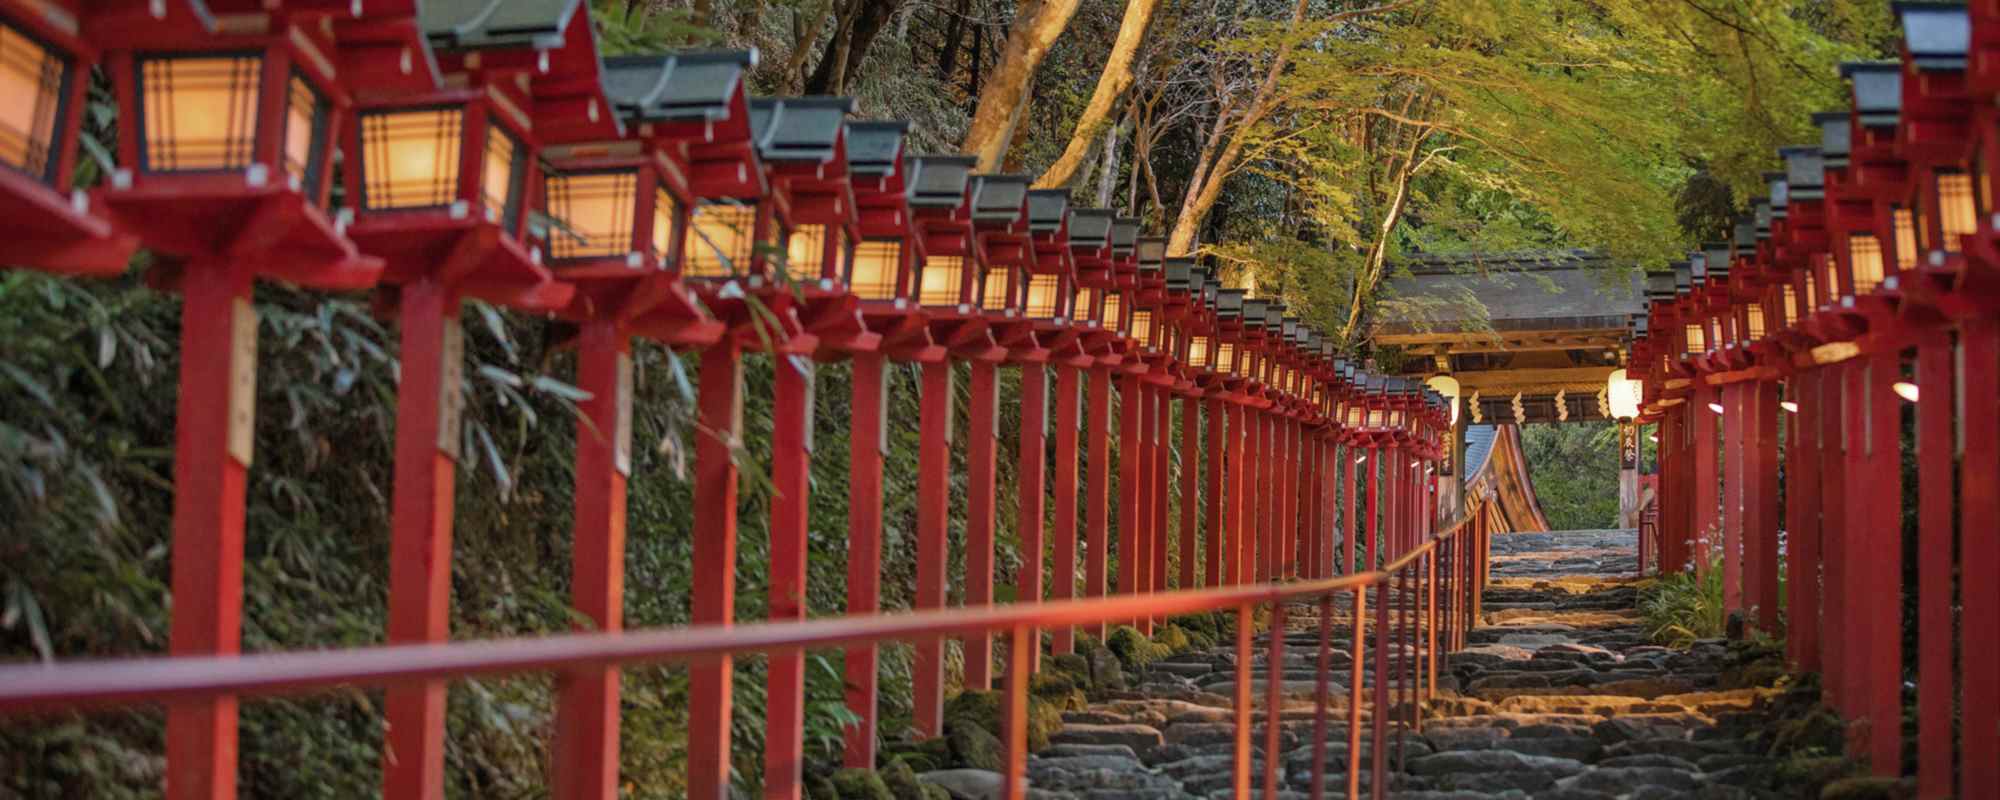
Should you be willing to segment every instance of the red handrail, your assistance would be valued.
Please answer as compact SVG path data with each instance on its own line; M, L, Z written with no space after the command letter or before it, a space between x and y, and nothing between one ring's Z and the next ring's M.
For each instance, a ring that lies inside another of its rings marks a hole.
M304 693L346 686L383 687L469 677L663 663L700 664L743 653L770 653L893 641L914 641L995 632L1022 636L1038 628L1229 610L1238 612L1238 766L1249 766L1250 609L1269 603L1276 611L1267 667L1267 703L1273 702L1283 677L1282 607L1286 602L1315 601L1327 612L1336 593L1353 592L1353 675L1349 688L1350 746L1358 736L1366 590L1376 590L1376 709L1385 708L1391 675L1381 657L1392 628L1445 625L1449 642L1470 622L1468 601L1480 581L1459 569L1440 571L1432 560L1470 527L1460 520L1377 570L1318 580L1065 601L735 625L556 634L541 637L226 656L177 656L0 666L0 718L152 704ZM1449 586L1423 610L1424 592L1405 589L1399 602L1417 612L1388 625L1390 581L1425 582L1441 575ZM1024 734L1026 669L1010 669L1007 679L1009 732ZM1024 788L1025 738L1008 735L1010 798ZM1325 713L1330 623L1321 621L1318 706ZM1358 790L1359 748L1349 746L1349 791ZM1429 663L1415 674L1436 677L1437 647L1419 651ZM1381 754L1387 727L1379 713L1372 745ZM1276 759L1265 760L1265 786L1274 786ZM1323 781L1324 753L1315 753L1315 782ZM1383 790L1382 761L1377 757L1373 787ZM1421 676L1396 690L1418 691ZM1453 565L1472 553L1454 548ZM1451 608L1441 615L1436 607L1440 595ZM1239 772L1237 786L1247 790L1249 776Z

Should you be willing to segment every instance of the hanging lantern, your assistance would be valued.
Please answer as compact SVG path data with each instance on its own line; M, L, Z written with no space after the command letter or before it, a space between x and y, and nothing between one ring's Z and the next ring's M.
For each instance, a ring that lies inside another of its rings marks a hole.
M767 170L768 188L762 200L775 227L772 237L783 245L783 273L788 280L834 296L845 295L845 275L856 234L857 219L848 178L846 116L854 110L854 100L843 97L757 98L750 103L751 130L759 161ZM731 232L741 230L741 225L730 225Z
M858 241L851 250L843 279L850 292L866 303L895 304L912 300L910 286L911 263L922 240L915 236L905 183L907 167L902 159L908 124L904 122L855 121L847 123L847 157L850 183L858 213L857 226Z
M915 292L919 304L927 308L971 311L976 280L967 192L974 160L969 157L947 156L927 156L912 160L909 202L925 240L924 257L917 265Z

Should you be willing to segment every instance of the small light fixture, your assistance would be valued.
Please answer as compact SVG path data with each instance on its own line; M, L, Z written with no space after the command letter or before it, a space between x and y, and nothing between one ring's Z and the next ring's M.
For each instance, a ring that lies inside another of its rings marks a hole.
M1714 414L1721 415L1725 413L1724 407L1718 403L1712 402L1708 404L1708 407Z
M1892 387L1895 393L1904 400L1911 403L1918 403L1920 394L1918 384L1907 381L1897 381Z
M1780 407L1787 412L1795 414L1800 410L1798 404L1793 401L1788 400L1780 402Z

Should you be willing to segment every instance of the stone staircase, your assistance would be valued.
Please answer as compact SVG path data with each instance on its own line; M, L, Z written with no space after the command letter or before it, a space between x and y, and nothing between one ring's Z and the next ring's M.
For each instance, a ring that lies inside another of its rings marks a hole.
M1485 596L1482 623L1440 669L1438 691L1420 725L1403 725L1407 706L1396 706L1388 754L1388 796L1402 798L1701 798L1784 797L1753 733L1765 722L1760 708L1778 690L1749 684L1777 677L1769 670L1745 669L1746 656L1716 640L1678 651L1651 644L1634 609L1637 592L1630 584L1634 534L1627 529L1495 536L1492 583ZM1232 794L1234 649L1227 643L1209 651L1180 654L1148 666L1136 686L1065 714L1063 727L1028 765L1034 796L1089 798L1222 798ZM1280 752L1281 797L1309 797L1315 727L1318 609L1300 605L1289 612L1279 679L1285 681ZM1328 797L1345 791L1349 619L1345 602L1336 605L1330 678L1333 701L1326 744ZM1268 637L1260 634L1256 644L1253 786L1261 786L1266 710L1263 705ZM1361 784L1368 790L1368 728L1363 729ZM1389 663L1393 671L1414 649L1393 643ZM1364 689L1374 685L1373 652L1364 657Z

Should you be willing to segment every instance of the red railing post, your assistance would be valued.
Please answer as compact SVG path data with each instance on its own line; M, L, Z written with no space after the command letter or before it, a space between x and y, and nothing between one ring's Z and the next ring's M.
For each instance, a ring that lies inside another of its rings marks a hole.
M692 621L698 625L729 625L733 623L736 573L738 471L732 452L741 434L742 380L739 344L727 336L722 343L708 347L702 354L698 402L701 428L697 435L694 495L704 500L695 504L693 526L693 574ZM726 657L690 668L689 797L720 800L728 798L731 766L731 710L733 659Z
M1201 483L1200 466L1200 398L1190 393L1182 402L1180 465L1179 477L1180 529L1178 533L1179 581L1178 589L1193 589L1199 585L1197 577L1200 573L1197 555L1197 514L1201 507L1200 488Z
M1954 537L1953 504L1954 429L1952 413L1957 399L1954 383L1953 353L1949 333L1937 333L1923 339L1917 348L1916 383L1921 389L1917 411L1917 449L1919 477L1918 580L1911 588L1918 593L1918 740L1926 745L1918 747L1919 794L1926 797L1952 796L1954 683L1952 672L1953 632L1952 603Z
M1387 725L1390 714L1390 669L1386 656L1388 651L1390 626L1389 609L1389 581L1385 579L1375 583L1375 599L1373 693L1371 704L1371 795L1378 800L1383 799L1386 789Z
M947 543L949 516L950 453L953 405L953 366L949 360L923 364L920 411L917 541L917 585L913 605L919 610L944 608L946 595ZM919 734L928 738L942 735L944 640L928 639L914 643L913 686L913 725Z
M1251 789L1252 740L1252 709L1254 666L1253 662L1254 606L1245 605L1238 608L1236 623L1236 679L1234 683L1233 729L1234 743L1232 765L1233 797L1249 797Z
M250 299L252 275L250 269L216 263L191 265L196 274L184 279L174 474L173 541L171 561L173 608L169 651L174 655L231 655L240 651L245 484L254 440L257 316ZM236 792L237 704L231 697L169 706L166 717L167 797L178 800L234 798ZM413 374L406 345L405 381L439 380ZM431 394L433 414L440 395Z
M1796 670L1817 671L1819 666L1821 540L1819 456L1818 443L1819 415L1818 398L1819 370L1802 370L1791 377L1784 396L1798 408L1786 425L1786 452L1789 466L1786 474L1787 612L1786 630L1789 660Z
M1361 739L1362 721L1360 712L1365 679L1364 666L1367 656L1366 624L1367 612L1367 586L1355 586L1351 603L1351 634L1347 727L1346 797L1360 798L1359 779L1361 764Z
M1301 514L1302 520L1298 545L1300 552L1300 576L1309 580L1321 577L1318 571L1318 562L1320 551L1320 535L1319 516L1322 485L1318 482L1319 464L1318 439L1302 427L1301 446L1302 458L1300 482L1301 490Z
M1277 798L1279 765L1285 759L1281 745L1284 674L1285 604L1282 600L1271 603L1271 623L1267 633L1266 680L1264 703L1266 716L1263 771L1262 776L1262 797Z
M1091 368L1087 432L1089 439L1086 493L1086 562L1083 596L1088 597L1103 597L1107 589L1109 521L1109 467L1111 459L1109 438L1112 372L1108 366L1101 365ZM1102 639L1106 633L1102 621L1082 626L1085 633Z
M1437 560L1439 551L1434 549L1424 556L1424 618L1426 670L1422 700L1426 702L1435 697L1437 679L1438 637L1439 616L1437 583L1440 575Z
M974 360L970 362L967 458L967 505L965 553L964 605L975 608L992 605L994 576L997 433L997 364L986 360ZM991 689L992 653L992 635L983 631L966 637L963 642L965 688L973 692Z
M1343 518L1343 574L1353 575L1358 571L1357 556L1357 541L1363 529L1360 522L1357 483L1365 456L1364 450L1350 443L1341 453L1341 461L1345 466L1343 470L1342 494L1345 502Z
M876 352L856 353L852 359L849 488L850 496L849 517L847 591L848 615L872 615L880 611L882 515L887 398L883 372L884 357ZM845 729L843 763L846 767L873 768L875 761L879 664L878 647L872 643L847 647L842 658L847 709L859 719Z
M1016 603L1040 603L1042 598L1044 491L1044 445L1048 399L1045 367L1036 361L1021 366L1020 391L1021 402L1017 484L1020 497L1017 520L1021 565L1017 576ZM1030 627L1025 641L1029 644L1028 669L1031 673L1040 670L1039 629Z
M1378 559L1378 537L1381 532L1380 527L1383 523L1381 511L1382 487L1383 477L1387 471L1383 465L1383 458L1387 458L1386 451L1371 443L1365 450L1362 463L1368 471L1365 477L1367 498L1365 524L1365 548L1363 565L1357 571L1376 569L1381 563ZM1382 458L1369 458L1378 455Z
M394 644L444 641L449 637L451 560L455 493L455 462L459 444L456 417L462 404L459 381L463 342L457 314L459 299L452 288L429 277L402 286L397 314L402 338L394 473L387 641ZM437 797L443 789L445 686L436 682L385 691L384 796L392 799ZM177 736L169 727L169 748Z
M811 437L814 366L810 361L778 355L773 358L774 381L771 443L773 495L770 506L768 617L773 620L797 621L806 619L806 607ZM769 654L767 664L765 767L765 797L795 799L801 796L804 740L805 663L803 650L789 649Z
M632 369L628 336L614 321L592 321L583 323L578 342L577 386L592 395L578 405L571 604L599 630L622 630L627 494L630 460ZM553 796L567 800L614 798L618 792L620 708L620 676L617 668L598 668L559 675L555 740L552 750Z
M1319 635L1316 665L1314 734L1312 738L1311 777L1309 796L1316 798L1324 797L1326 757L1326 743L1330 730L1330 672L1331 668L1333 597L1331 593L1319 597Z
M1029 753L1027 728L1028 680L1032 655L1039 650L1039 635L1029 626L1014 627L1009 636L1004 700L1005 710L1001 723L1005 766L1002 772L1002 797L1006 800L1024 800L1027 787L1027 761Z
M1278 514L1277 534L1278 552L1278 569L1276 575L1281 580L1296 578L1298 565L1296 545L1298 484L1299 465L1297 452L1298 442L1290 414L1281 414L1275 417L1279 442L1278 455L1274 467L1278 472L1274 488L1278 493L1279 502L1276 507Z
M2000 493L2000 368L2000 319L1986 317L1965 322L1961 327L1963 408L1961 414L1963 453L1960 470L1961 577L1961 618L1985 623L1962 626L1959 656L1963 693L1961 699L1961 792L1964 797L2000 797L2000 625L1992 624L2000 615L2000 561Z
M1267 582L1269 574L1267 561L1269 550L1263 539L1265 528L1262 515L1267 505L1265 491L1268 485L1267 464L1264 457L1264 414L1252 406L1246 406L1243 413L1245 420L1245 442L1243 488L1243 510L1244 550L1249 569L1250 580L1255 583Z
M1219 396L1206 399L1207 470L1204 477L1206 484L1206 540L1205 587L1212 588L1224 585L1224 522L1225 423L1224 402Z

